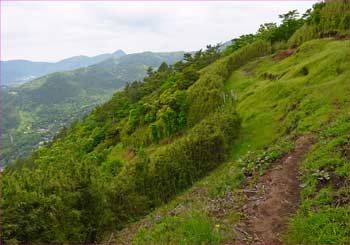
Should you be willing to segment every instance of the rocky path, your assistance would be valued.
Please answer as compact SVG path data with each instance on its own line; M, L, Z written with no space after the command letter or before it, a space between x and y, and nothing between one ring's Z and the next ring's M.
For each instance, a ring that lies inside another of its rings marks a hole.
M247 193L247 201L243 208L242 212L246 215L246 219L236 229L241 232L239 242L246 243L272 243L274 244L281 243L282 235L286 228L288 220L295 211L299 203L299 193L298 164L302 157L307 151L312 142L312 137L308 136L302 136L297 140L295 149L289 154L283 158L277 163L264 175L259 178L255 189Z

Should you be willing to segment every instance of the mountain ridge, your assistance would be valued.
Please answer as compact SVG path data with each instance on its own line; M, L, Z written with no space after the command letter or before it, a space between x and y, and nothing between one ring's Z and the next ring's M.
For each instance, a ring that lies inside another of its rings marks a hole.
M62 71L71 70L77 69L82 67L86 67L100 62L111 57L119 58L127 54L119 49L112 53L108 53L92 56L87 56L81 55L69 57L56 62L49 62L33 61L22 59L11 60L1 61L1 68L2 72L1 77L1 85L17 85L33 79L50 73Z

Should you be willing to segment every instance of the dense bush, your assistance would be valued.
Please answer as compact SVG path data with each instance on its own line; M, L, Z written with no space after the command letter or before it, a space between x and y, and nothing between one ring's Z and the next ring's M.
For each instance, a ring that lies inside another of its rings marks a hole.
M233 109L231 117L217 121L232 126L232 132L224 132L220 125L200 125L186 134L188 103L188 95L187 88L193 84L200 75L199 70L219 57L218 46L208 46L207 51L199 51L193 55L186 54L187 62L179 62L172 66L162 64L157 71L148 70L148 75L143 82L135 82L127 85L124 91L116 93L111 100L95 109L91 114L60 133L53 142L39 149L30 158L17 161L13 166L9 166L4 173L3 203L4 215L4 240L9 243L87 243L100 241L106 231L120 228L127 223L149 212L151 208L166 201L212 169L224 159L228 142L232 142L231 137L235 137L239 128L239 121ZM150 145L157 150L151 154L147 152ZM168 140L168 146L161 146L163 140ZM217 146L216 152L209 151L213 146ZM154 186L163 187L156 190Z
M216 113L212 115L193 128L186 136L166 147L161 149L153 154L149 162L144 165L148 165L149 175L145 184L145 189L150 189L150 198L158 204L168 200L177 193L193 184L197 180L219 165L225 158L230 145L237 136L239 131L240 123L238 116L232 110L231 113Z
M188 123L189 127L194 125L210 113L216 110L218 107L224 103L224 83L229 77L233 70L258 57L267 55L271 53L271 46L269 42L263 41L257 41L242 48L212 65L206 68L205 72L195 84L189 88L188 93L189 101L190 105L188 113Z
M306 41L314 38L323 37L333 37L337 35L341 36L342 35L349 34L350 24L350 5L348 1L344 0L334 0L332 1L322 2L316 3L313 7L313 11L308 11L305 16L306 21L302 28L301 28L295 32L288 42L291 46L295 45L299 45Z

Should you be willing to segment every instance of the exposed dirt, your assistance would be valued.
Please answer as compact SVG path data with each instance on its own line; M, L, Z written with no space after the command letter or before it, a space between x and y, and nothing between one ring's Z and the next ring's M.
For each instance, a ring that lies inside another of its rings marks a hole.
M241 233L238 238L239 242L248 243L246 242L263 243L281 243L281 235L286 229L288 219L295 211L299 203L299 193L298 164L302 157L306 152L313 141L311 136L302 136L297 140L295 149L273 166L273 168L264 175L259 178L254 189L248 192L246 204L242 208L246 218L243 223L239 224L235 229Z
M141 227L148 228L146 227L150 226L150 222L148 218L145 218L128 226L120 231L111 233L108 240L105 244L131 244L132 242L132 235L137 233L137 232Z
M273 59L276 61L280 61L290 56L295 52L296 48L287 48L289 49L279 51L278 53L277 51L277 54L273 56Z
M131 148L127 148L127 149L123 151L121 156L123 160L127 161L131 161L136 155L135 151Z

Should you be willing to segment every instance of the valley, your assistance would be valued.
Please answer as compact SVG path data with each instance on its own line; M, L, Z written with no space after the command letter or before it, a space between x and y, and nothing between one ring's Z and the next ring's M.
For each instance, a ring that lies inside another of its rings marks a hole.
M183 52L165 53L157 53L145 52L143 53L126 55L120 58L114 58L107 59L98 64L71 71L53 73L16 87L2 88L2 108L4 116L2 127L3 132L2 137L3 145L1 162L6 166L9 162L21 157L26 157L34 150L47 143L64 128L88 114L92 109L111 98L112 94L117 90L121 90L126 84L143 78L146 74L147 67L157 68L162 62L166 62L170 64L182 58Z

